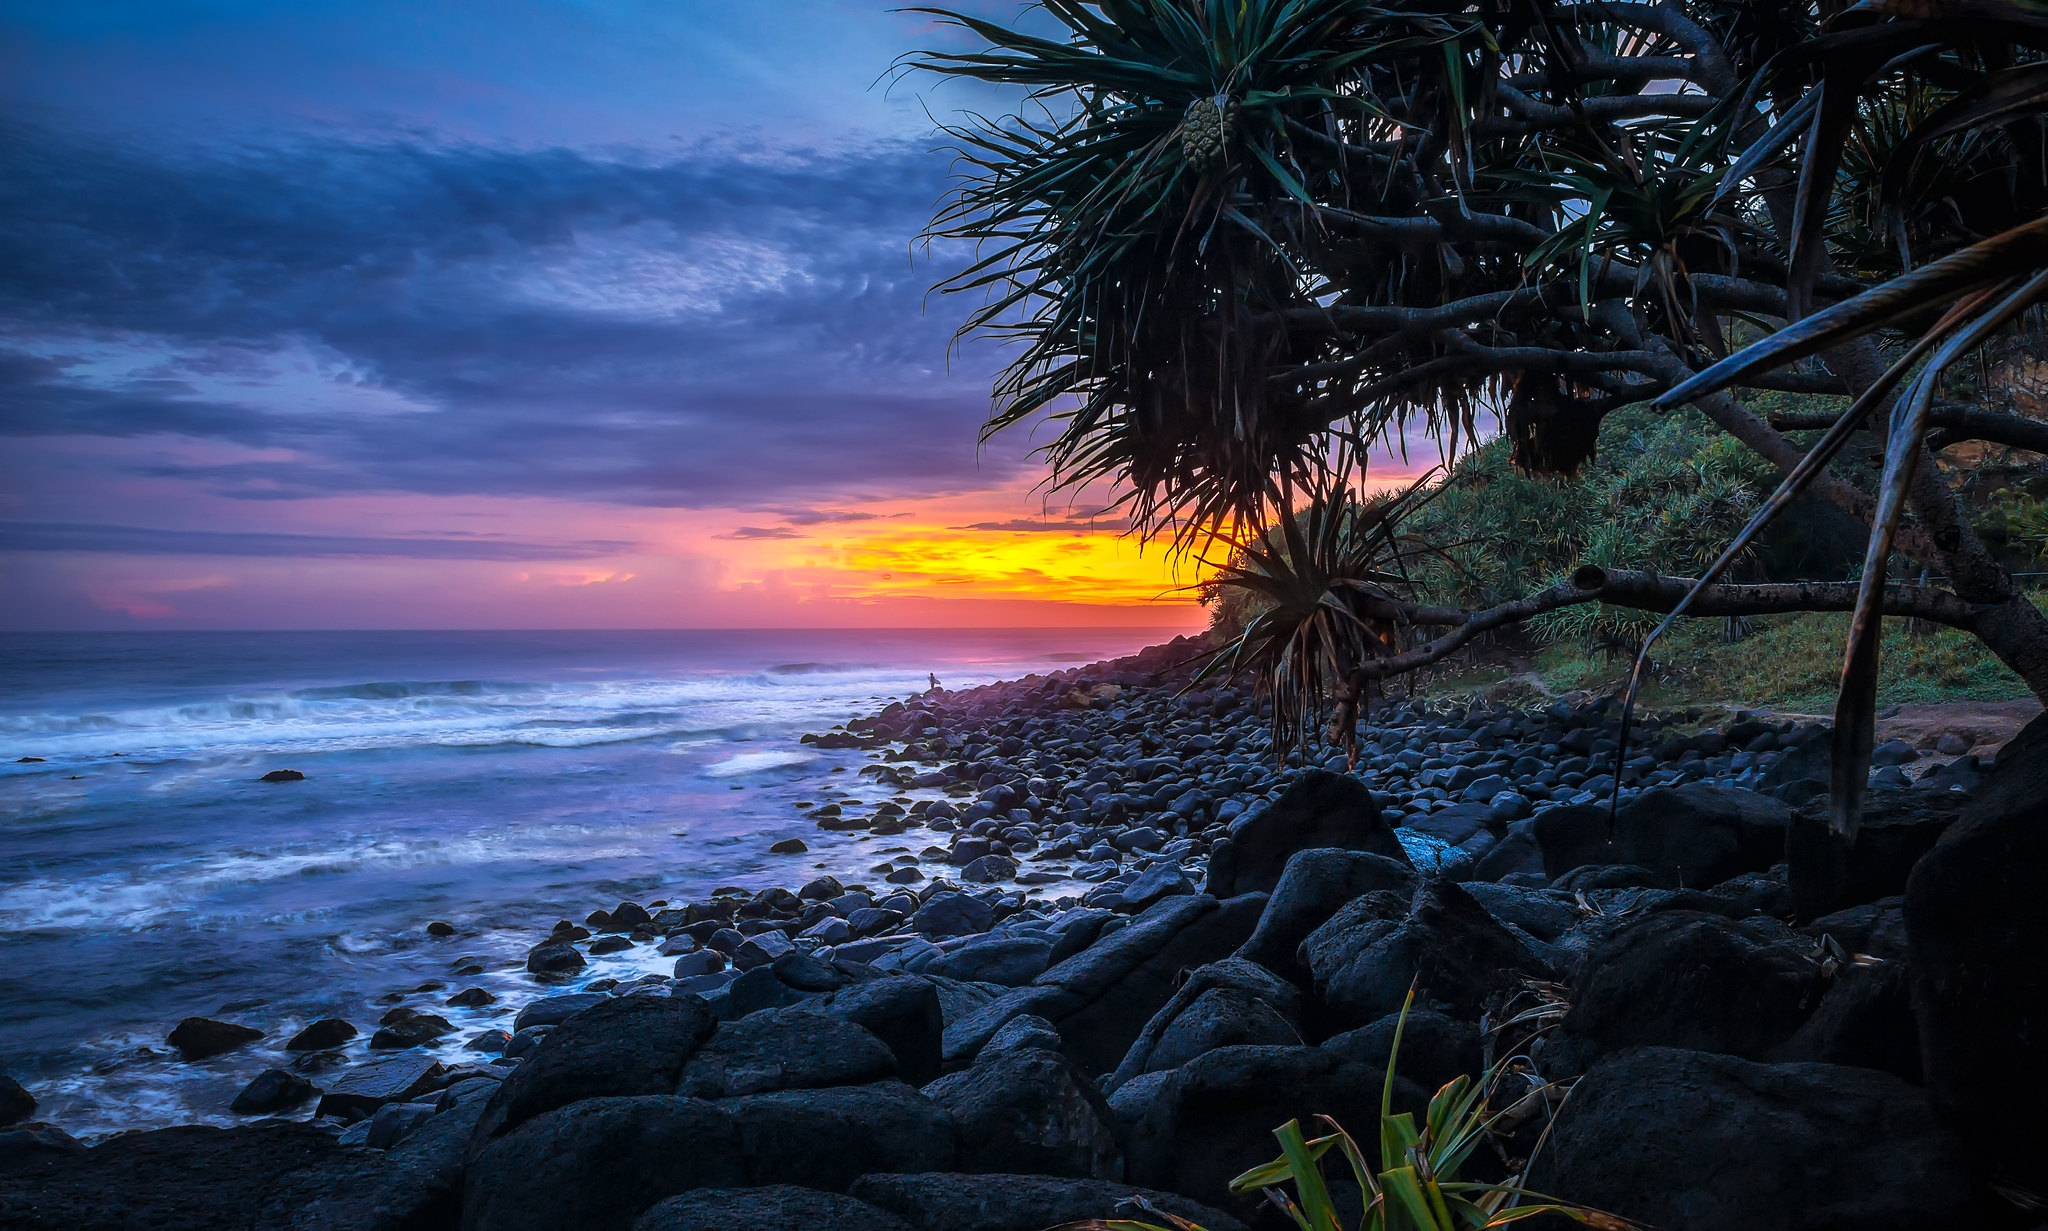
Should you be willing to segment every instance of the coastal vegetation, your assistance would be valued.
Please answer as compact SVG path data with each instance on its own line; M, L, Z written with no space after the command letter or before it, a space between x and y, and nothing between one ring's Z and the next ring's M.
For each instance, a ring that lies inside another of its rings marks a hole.
M1974 637L2039 695L2048 695L2048 620L1987 543L1934 453L1977 441L2040 449L2043 425L1952 370L2030 319L2048 280L2048 174L2038 141L2048 20L2017 0L1900 5L1625 4L1119 0L1043 6L1065 30L1053 38L937 9L984 46L912 55L909 67L1028 89L1027 106L952 128L963 175L930 233L982 246L946 289L983 295L962 330L1018 343L985 433L1046 417L1054 488L1115 484L1137 532L1191 551L1225 540L1243 554L1278 529L1290 579L1330 578L1325 602L1280 605L1246 627L1263 645L1237 655L1276 700L1275 731L1316 727L1352 748L1352 718L1388 679L1433 665L1497 630L1588 603L1666 615L1640 642L1621 735L1655 640L1678 614L1730 619L1808 611L1851 612L1838 691L1828 855L1794 859L1794 876L1817 904L1857 829L1878 693L1884 616L1948 625ZM1622 571L1582 559L1556 584L1476 608L1436 608L1408 584L1341 576L1342 532L1308 539L1286 528L1298 516L1345 526L1370 449L1426 435L1452 459L1494 417L1524 472L1571 479L1594 458L1607 416L1635 405L1693 408L1766 471L1769 487L1744 527L1707 560L1666 558ZM1763 532L1805 498L1856 519L1863 539L1860 568L1792 582L1738 581ZM1789 391L1848 400L1804 421L1772 423L1756 397ZM1223 586L1273 587L1226 573Z

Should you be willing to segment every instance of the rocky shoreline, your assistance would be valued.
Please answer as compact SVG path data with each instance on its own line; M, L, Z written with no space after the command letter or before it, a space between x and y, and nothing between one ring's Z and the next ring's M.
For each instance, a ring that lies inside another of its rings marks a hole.
M1272 1128L1323 1113L1367 1133L1376 1119L1395 1013L1417 987L1395 1087L1414 1111L1448 1079L1503 1062L1489 1166L1510 1175L1538 1149L1531 1187L1668 1228L2036 1226L2011 1193L2048 1193L2048 1170L2026 1105L2045 1009L2038 954L2048 730L2038 719L1991 761L1939 736L1882 746L1847 899L1821 918L1800 917L1783 878L1784 846L1825 814L1827 728L1745 713L1655 714L1636 728L1612 803L1618 714L1603 700L1531 710L1396 705L1374 714L1358 762L1275 765L1263 718L1242 689L1185 686L1199 644L1183 639L1124 659L954 694L936 690L804 741L868 753L867 786L810 806L817 827L875 844L868 874L682 902L617 903L537 937L526 970L551 993L465 1042L475 1062L448 1066L420 1049L454 1029L430 1004L396 1005L372 1028L375 1062L324 1069L357 1024L317 1022L287 1046L311 1062L264 1072L236 1102L252 1124L124 1134L89 1149L33 1119L32 1092L1 1083L0 1226L623 1228L657 1231L779 1223L1027 1231L1150 1205L1209 1227L1275 1226L1273 1210L1226 1191L1230 1177L1274 1155ZM237 1024L189 1018L169 1039L186 1056L216 1055L248 1040ZM629 951L673 960L666 974L584 981L586 955Z

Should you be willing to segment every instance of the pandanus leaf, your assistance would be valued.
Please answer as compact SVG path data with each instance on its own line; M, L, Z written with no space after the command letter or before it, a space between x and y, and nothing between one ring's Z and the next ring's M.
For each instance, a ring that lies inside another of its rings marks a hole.
M1885 584L1889 560L1923 448L1934 395L1942 372L2048 293L2048 270L2037 274L1947 340L1928 361L1909 392L1894 410L1872 532L1868 541L1858 599L1850 627L1836 709L1832 749L1829 837L1842 864L1828 869L1835 878L1846 874L1846 847L1856 839L1873 742Z

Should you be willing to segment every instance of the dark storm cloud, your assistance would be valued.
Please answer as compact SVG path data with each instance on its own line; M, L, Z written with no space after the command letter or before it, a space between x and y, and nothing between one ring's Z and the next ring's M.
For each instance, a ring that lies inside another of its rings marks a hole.
M162 433L299 453L297 465L158 462L149 473L189 478L228 494L270 499L360 491L563 496L653 505L783 507L857 494L959 490L1005 480L1006 466L974 458L973 432L986 406L986 365L946 367L945 344L959 305L923 303L942 262L910 262L910 243L944 186L945 158L899 143L848 154L742 154L698 149L609 160L573 151L303 142L285 147L152 152L18 127L0 128L0 413L0 434L122 436Z
M518 562L587 559L622 554L638 546L629 541L587 540L552 544L514 541L485 536L394 537L386 536L337 536L284 533L175 530L131 526L48 522L0 522L0 551L92 552L137 555L166 555L452 559Z

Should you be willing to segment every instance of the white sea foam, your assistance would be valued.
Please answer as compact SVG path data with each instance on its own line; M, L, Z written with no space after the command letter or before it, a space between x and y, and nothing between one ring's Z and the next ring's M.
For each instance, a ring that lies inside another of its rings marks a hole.
M783 750L767 752L744 753L713 762L703 771L708 777L723 778L800 765L816 760L816 755L809 752Z

